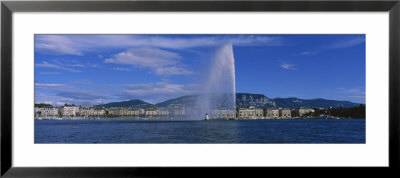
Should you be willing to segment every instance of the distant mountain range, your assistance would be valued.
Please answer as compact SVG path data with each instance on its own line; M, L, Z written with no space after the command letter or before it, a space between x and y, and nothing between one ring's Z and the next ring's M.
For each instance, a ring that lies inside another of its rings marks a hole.
M240 93L236 93L236 107L246 108L250 106L253 106L257 108L288 108L311 107L315 108L344 107L351 107L358 106L361 104L347 101L329 100L320 98L314 99L285 98L269 98L262 94ZM167 107L171 105L180 105L185 106L192 107L196 105L196 100L202 95L187 95L189 96L184 96L173 99L167 100L163 102L155 104L148 103L144 101L136 99L134 100L118 102L114 102L105 104L97 105L95 106L102 107L125 107L140 108L163 107ZM221 96L220 94L212 94L208 96L212 99ZM226 101L222 101L222 106L224 103L230 103Z
M97 105L95 106L102 107L107 107L105 108L114 107L123 107L140 108L149 108L154 107L154 105L138 99L134 99L134 100L125 101L117 102L113 102L105 104Z

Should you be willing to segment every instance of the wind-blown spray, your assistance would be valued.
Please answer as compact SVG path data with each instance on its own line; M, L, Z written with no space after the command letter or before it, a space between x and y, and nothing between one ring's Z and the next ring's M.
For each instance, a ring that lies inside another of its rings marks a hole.
M197 105L196 109L201 116L199 117L204 117L206 113L212 118L220 118L222 115L226 118L235 118L236 110L236 103L235 74L235 69L233 48L231 43L229 43L224 45L216 51L216 53L211 63L209 71L207 78L202 86L202 91L200 95L197 100Z

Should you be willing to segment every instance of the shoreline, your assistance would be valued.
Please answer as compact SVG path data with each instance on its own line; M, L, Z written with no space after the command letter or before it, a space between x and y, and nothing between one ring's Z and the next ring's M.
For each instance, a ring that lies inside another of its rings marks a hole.
M364 119L365 121L365 118L349 118L329 117L312 117L302 118L298 117L294 118L234 118L236 119L230 118L232 119L226 118L217 118L205 120L206 119L196 119L166 118L152 118L132 117L110 117L108 118L104 117L100 118L92 117L84 118L80 117L70 118L59 118L49 117L47 118L36 118L33 120L128 120L149 121L217 121L224 120L228 121L233 120L311 120L316 119L333 120L354 119Z

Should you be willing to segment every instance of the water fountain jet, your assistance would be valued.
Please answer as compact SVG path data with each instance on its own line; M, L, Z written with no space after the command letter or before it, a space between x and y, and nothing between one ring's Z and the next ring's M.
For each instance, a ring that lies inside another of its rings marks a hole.
M197 99L196 109L198 113L204 116L204 114L208 113L208 117L211 119L221 118L232 119L236 118L236 100L235 77L235 69L233 49L232 45L233 44L229 43L224 45L216 51L215 55L211 63L208 74L205 81L202 85L202 92Z

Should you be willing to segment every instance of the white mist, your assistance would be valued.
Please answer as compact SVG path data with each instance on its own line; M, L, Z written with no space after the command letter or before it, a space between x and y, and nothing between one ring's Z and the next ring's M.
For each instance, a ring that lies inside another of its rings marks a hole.
M200 118L204 118L205 114L209 114L210 118L215 118L213 111L216 110L228 110L233 111L235 118L236 108L236 99L235 76L235 68L233 48L231 43L228 43L219 48L216 52L210 63L208 75L207 74L206 79L201 86L201 94L198 98L196 110L197 110Z

